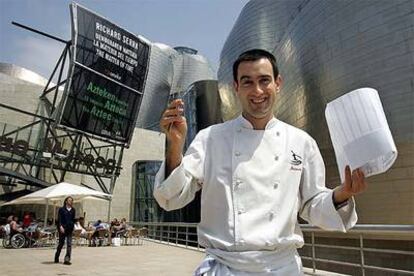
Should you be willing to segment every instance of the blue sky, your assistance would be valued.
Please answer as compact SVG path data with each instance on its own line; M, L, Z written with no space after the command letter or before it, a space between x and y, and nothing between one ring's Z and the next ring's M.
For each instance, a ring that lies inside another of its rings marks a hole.
M188 46L196 49L212 63L213 68L217 69L221 50L226 38L229 33L241 10L248 0L80 0L76 2L94 11L120 26L135 34L141 35L153 42L158 42L173 46ZM63 48L63 44L12 25L11 20L65 39L70 39L70 18L69 5L72 1L64 0L0 0L0 62L13 63L41 74L45 77L49 76Z

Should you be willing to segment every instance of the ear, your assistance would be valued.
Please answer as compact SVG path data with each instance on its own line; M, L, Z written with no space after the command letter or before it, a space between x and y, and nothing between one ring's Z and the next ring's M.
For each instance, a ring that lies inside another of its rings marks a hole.
M283 81L281 75L279 74L277 78L275 79L276 89L277 94L280 90L282 86Z
M239 86L238 82L234 81L233 82L233 86L237 96L238 93L239 91Z

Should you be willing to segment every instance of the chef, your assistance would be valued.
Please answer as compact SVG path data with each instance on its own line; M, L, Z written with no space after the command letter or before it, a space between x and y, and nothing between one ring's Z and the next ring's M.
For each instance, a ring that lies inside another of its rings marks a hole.
M316 142L305 132L274 118L274 102L282 84L274 55L258 48L240 54L233 66L234 87L242 108L242 113L238 118L200 130L184 156L182 152L188 127L183 114L183 102L179 99L172 102L162 116L160 126L167 139L166 159L155 178L154 196L163 209L172 210L181 208L193 200L196 192L202 188L201 205L201 218L198 228L199 244L206 248L206 257L196 270L194 275L302 275L302 264L296 249L303 246L304 241L297 219L297 214L310 223L327 230L346 231L355 225L357 218L353 196L364 191L367 186L362 170L345 167L346 181L333 190L325 188L325 167Z

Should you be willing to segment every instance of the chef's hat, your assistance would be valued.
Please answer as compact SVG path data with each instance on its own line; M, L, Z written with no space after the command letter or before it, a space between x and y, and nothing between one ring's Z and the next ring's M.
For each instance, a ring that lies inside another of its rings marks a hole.
M392 165L397 157L397 150L390 131L381 103L377 90L370 88L361 88L352 91L338 98L327 104L325 114L336 157L339 171L342 183L344 182L344 169L347 164L353 169L361 168L365 174L366 177L387 171Z

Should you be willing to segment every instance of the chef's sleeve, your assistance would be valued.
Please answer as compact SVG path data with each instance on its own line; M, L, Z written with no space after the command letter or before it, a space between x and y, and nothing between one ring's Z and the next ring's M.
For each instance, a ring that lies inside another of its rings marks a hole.
M207 137L206 131L200 131L190 145L179 166L175 168L167 178L165 178L165 169L166 165L164 160L155 178L153 195L162 208L168 211L182 208L193 200L196 192L200 190L203 181L205 150L205 145Z
M306 158L304 159L303 168L303 172L300 187L300 197L301 201L300 216L311 224L326 230L335 230L345 232L356 224L357 220L357 215L355 209L355 203L352 197L345 206L336 210L332 199L334 191L325 187L325 166L318 147L315 141L312 138L305 148Z

